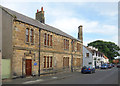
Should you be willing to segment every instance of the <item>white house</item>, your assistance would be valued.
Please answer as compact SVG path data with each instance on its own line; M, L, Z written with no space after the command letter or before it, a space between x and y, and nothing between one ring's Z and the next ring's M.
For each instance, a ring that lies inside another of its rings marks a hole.
M89 47L83 46L83 66L92 66L96 68L98 68L96 67L100 68L102 64L107 63L109 63L109 59L101 52L97 50L99 49L94 48L96 47L88 46Z
M92 65L93 63L93 67L101 67L101 66L104 62L104 60L103 53L99 51L97 51L99 50L91 46L88 47L91 49L93 57L92 55L93 59L92 63L93 61Z
M92 66L93 68L93 58L91 49L85 46L83 46L83 66Z

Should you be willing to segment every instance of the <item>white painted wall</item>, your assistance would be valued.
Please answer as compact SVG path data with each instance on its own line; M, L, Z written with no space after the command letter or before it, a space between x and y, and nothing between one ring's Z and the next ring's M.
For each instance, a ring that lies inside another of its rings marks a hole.
M83 46L83 66L93 66L93 60L92 53L87 49ZM86 57L86 53L89 53L89 57ZM90 61L92 64L89 64Z

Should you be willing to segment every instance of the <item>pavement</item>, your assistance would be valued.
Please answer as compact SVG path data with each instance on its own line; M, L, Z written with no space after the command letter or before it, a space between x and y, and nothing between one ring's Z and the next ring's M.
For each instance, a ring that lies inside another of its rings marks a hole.
M8 79L2 80L2 84L34 84L38 82L43 82L41 83L54 80L66 79L64 78L72 77L73 73L69 71L69 72L60 73L54 74L45 75L37 76L32 77L32 76L24 78Z
M40 76L33 77L21 78L9 80L3 80L3 83L1 84L118 84L118 68L114 67L116 68L106 69L97 69L95 73L91 74L81 74L80 70L79 72L71 72L59 73L50 75L42 76L38 77Z

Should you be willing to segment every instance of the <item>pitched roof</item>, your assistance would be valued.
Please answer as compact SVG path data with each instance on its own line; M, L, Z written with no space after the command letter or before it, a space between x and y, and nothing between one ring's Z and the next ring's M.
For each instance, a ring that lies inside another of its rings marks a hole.
M84 47L89 51L92 53L93 53L92 49L88 48L88 47L83 45L83 47Z
M3 10L4 10L11 15L17 18L16 19L16 20L24 22L37 27L51 32L64 36L78 41L82 41L78 39L77 39L66 33L56 28L49 25L45 24L42 23L37 20L31 18L19 13L9 9L2 6L1 6Z
M86 46L83 46L92 53L97 52L104 55L102 52L98 51L97 51Z

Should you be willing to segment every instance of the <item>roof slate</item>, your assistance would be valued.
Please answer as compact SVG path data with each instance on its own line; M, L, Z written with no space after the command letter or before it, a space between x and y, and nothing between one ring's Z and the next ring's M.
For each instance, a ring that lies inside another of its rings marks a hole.
M40 22L37 20L31 18L19 13L9 9L2 6L1 5L2 9L3 9L13 16L17 17L16 18L16 20L21 21L25 23L28 23L29 24L37 27L51 32L64 36L70 38L81 42L81 40L77 39L66 33L58 29L47 24L44 24Z

